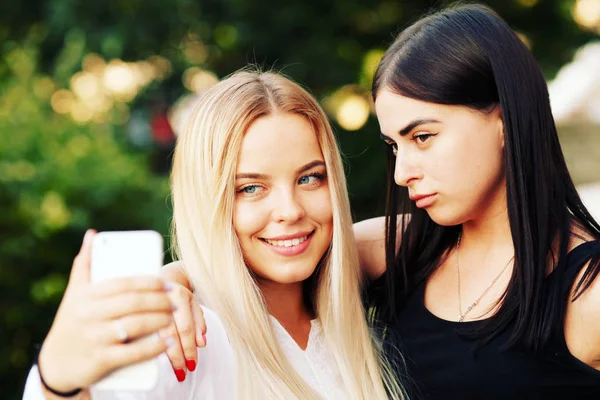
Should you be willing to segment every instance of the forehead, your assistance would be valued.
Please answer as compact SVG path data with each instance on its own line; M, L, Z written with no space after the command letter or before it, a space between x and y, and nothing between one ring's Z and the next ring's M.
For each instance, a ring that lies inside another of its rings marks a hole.
M440 120L447 119L450 115L452 106L442 105L418 100L397 94L387 89L382 89L378 94L375 103L375 108L382 133L387 134L396 132L416 119L433 119Z
M297 114L285 113L277 113L257 119L252 123L244 135L238 161L238 170L254 170L279 168L292 164L296 167L310 161L323 159L321 149L315 132L312 126L306 118Z
M400 130L416 120L435 120L448 127L471 127L482 126L494 120L498 117L497 113L492 113L488 114L464 106L439 104L413 99L393 92L387 89L382 89L378 95L375 102L375 109L382 133L387 136L391 136L398 133Z

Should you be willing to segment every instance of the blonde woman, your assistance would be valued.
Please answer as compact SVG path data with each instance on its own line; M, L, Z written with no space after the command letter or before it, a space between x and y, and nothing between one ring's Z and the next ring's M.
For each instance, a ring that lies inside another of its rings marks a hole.
M271 73L238 72L204 93L176 147L172 178L175 248L193 285L200 288L207 335L197 339L204 346L187 365L187 377L177 367L174 376L166 354L160 356L161 379L155 389L149 393L98 392L99 397L114 398L359 399L403 398L378 351L367 327L360 295L360 273L343 168L333 133L321 108L305 90L282 76ZM179 341L163 332L170 322L164 318L170 304L165 300L169 294L159 280L132 288L123 283L116 295L98 296L82 276L72 278L52 328L40 352L39 368L31 371L24 398L57 398L57 394L88 395L87 388L112 369L182 346ZM125 326L130 338L163 329L162 340L136 353L132 350L139 342L119 343L118 332L107 329L117 319L126 317L115 310L109 313L99 312L125 291L136 305L135 295L153 296L154 310L128 310L128 317L137 323ZM112 340L91 340L85 329L93 323L81 320L77 307L85 307ZM74 266L74 276L90 267L88 240Z

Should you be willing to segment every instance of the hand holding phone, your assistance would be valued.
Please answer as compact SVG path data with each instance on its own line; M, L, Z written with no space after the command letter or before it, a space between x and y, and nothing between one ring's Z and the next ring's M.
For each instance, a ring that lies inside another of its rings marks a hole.
M167 350L174 338L161 339L157 333L173 323L173 307L168 286L156 275L162 263L162 238L156 232L108 232L96 234L91 230L87 232L80 251L73 263L68 285L50 330L42 346L38 360L38 370L48 388L61 393L71 392L78 388L87 388L99 382L98 388L115 389L147 389L154 386L156 376L153 361L141 368L135 367L130 370L116 372L119 368L154 358Z
M121 277L149 276L158 276L163 262L163 243L162 236L154 231L117 231L97 233L93 241L91 259L91 282L93 283ZM103 390L125 389L130 390L149 390L155 386L158 376L158 365L156 357L116 370L94 385L94 389ZM127 341L127 332L120 325L121 335ZM156 340L156 338L145 337L137 340ZM121 322L116 321L117 326Z

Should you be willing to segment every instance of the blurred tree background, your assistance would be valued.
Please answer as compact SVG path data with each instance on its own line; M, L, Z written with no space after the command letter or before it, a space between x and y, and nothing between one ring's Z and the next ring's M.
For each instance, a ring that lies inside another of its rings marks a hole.
M446 5L446 1L354 0L293 0L282 2L238 0L110 0L97 2L66 0L0 1L0 251L0 385L3 399L19 399L36 343L43 341L65 288L71 263L85 230L155 229L167 236L170 214L167 171L174 137L193 95L250 62L281 71L304 84L324 105L335 125L347 162L351 196L356 220L382 213L385 175L377 124L372 114L369 93L372 74L381 54L401 28L431 8ZM513 26L532 50L549 80L580 46L597 37L600 27L600 0L484 0Z

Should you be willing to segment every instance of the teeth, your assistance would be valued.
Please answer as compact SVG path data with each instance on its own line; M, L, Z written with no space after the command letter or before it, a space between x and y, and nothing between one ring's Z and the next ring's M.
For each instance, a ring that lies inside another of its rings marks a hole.
M265 241L271 245L279 247L290 247L298 245L306 240L307 240L308 236L307 234L306 236L289 240L271 240L265 239Z

